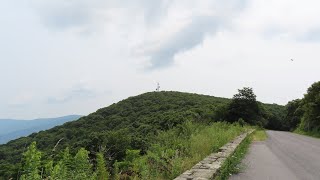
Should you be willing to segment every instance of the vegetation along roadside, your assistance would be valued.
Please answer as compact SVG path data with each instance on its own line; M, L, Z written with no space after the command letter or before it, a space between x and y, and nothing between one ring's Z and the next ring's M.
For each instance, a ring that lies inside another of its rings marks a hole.
M241 172L242 170L246 168L242 166L241 162L246 155L249 149L251 143L257 141L263 141L267 139L267 135L264 129L258 128L254 131L254 132L247 136L236 149L234 153L229 157L226 160L222 166L218 175L215 179L216 180L227 180L232 174L236 174Z

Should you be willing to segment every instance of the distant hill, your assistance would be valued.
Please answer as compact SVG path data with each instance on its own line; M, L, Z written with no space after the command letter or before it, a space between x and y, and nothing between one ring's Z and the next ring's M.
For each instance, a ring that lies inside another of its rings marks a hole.
M70 115L68 116L53 118L38 119L32 120L24 120L4 119L0 119L0 144L4 144L10 141L11 140L30 135L30 134L49 129L58 125L61 125L67 122L79 119L82 116L78 115Z
M223 121L223 119L219 119L219 114L223 113L225 105L229 103L230 99L204 95L176 92L149 92L137 96L131 97L106 107L102 108L87 116L82 117L76 121L68 122L62 125L24 137L11 141L6 144L0 145L0 178L7 179L11 177L15 177L21 167L21 154L27 149L25 149L31 142L36 141L38 149L43 152L43 157L54 157L59 156L59 152L65 148L70 146L70 153L74 154L82 147L91 152L90 156L94 158L94 154L104 148L106 148L105 157L108 157L109 164L123 159L128 149L134 149L141 150L141 153L146 153L154 139L159 133L178 127L186 121L190 121L198 123L209 124L210 122ZM276 119L284 113L285 107L273 104L262 104L266 109L270 117L266 120ZM182 127L181 131L185 131Z

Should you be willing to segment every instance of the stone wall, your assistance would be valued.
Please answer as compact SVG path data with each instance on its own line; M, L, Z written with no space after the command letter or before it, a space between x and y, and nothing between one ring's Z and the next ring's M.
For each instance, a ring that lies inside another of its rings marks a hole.
M218 174L219 170L224 162L227 158L228 157L233 154L233 153L240 143L245 139L247 135L252 133L254 131L249 131L251 132L244 133L237 137L232 141L226 144L222 147L221 147L217 153L213 153L198 163L189 170L188 170L176 178L174 179L177 180L207 180L212 179Z

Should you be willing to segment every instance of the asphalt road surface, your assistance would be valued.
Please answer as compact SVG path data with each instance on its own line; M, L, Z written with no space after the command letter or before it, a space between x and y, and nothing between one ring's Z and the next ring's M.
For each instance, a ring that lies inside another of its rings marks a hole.
M267 131L268 139L262 142L254 142L251 146L247 155L243 161L243 169L241 173L231 176L229 180L320 180L320 139L299 135L287 132L271 131Z

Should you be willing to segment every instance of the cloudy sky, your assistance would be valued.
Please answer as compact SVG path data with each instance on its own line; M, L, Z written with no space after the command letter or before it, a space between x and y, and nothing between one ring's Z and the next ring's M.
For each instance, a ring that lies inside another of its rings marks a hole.
M320 80L320 2L316 0L230 0L226 1L218 0L57 0L1 0L0 5L0 118L15 118L26 119L42 117L55 117L70 114L80 114L84 115L128 97L151 91L156 88L156 82L160 82L162 90L169 90L204 94L223 97L232 97L240 87L248 86L253 88L260 101L270 103L286 104L290 100L301 97L312 83Z

